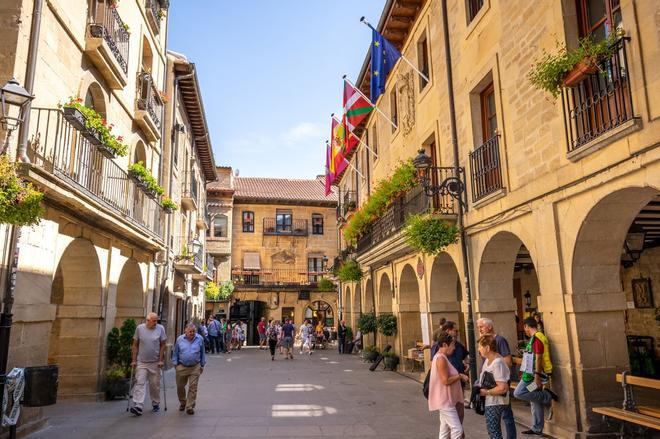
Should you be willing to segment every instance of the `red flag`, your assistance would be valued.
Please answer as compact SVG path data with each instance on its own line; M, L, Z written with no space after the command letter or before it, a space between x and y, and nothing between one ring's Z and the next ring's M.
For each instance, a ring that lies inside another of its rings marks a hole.
M358 125L369 115L374 108L372 104L365 98L351 85L345 80L344 85L343 102L346 126L350 132L353 132Z
M331 186L334 180L334 176L330 170L330 164L332 159L331 154L331 147L328 143L326 146L326 160L325 189L325 193L326 197L332 193Z

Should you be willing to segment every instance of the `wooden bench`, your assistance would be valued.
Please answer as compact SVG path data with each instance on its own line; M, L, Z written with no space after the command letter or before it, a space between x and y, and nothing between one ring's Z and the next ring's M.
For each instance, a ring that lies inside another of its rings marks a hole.
M617 419L624 422L660 431L660 408L648 406L636 406L634 399L632 386L636 386L648 388L656 390L660 390L660 380L634 376L625 372L621 374L616 374L616 381L622 384L624 395L623 408L609 407L595 407L591 410L606 417Z

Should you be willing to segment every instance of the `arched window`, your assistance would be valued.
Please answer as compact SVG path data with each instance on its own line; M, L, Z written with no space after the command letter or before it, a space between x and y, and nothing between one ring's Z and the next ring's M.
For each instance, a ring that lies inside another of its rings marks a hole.
M228 236L227 219L226 215L217 215L213 222L213 238L224 238Z

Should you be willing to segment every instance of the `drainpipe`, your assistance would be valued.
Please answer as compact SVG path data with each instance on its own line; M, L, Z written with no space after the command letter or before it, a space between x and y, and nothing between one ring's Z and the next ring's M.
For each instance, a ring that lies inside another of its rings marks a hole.
M26 74L24 86L26 90L33 94L34 86L35 74L37 63L38 46L40 35L41 18L43 5L43 0L35 0L32 15L30 39L28 49L26 69ZM27 155L27 141L29 129L31 102L28 102L23 110L25 115L24 120L19 129L19 139L17 155L17 159L24 163L29 163L29 159Z
M457 225L461 234L460 238L464 272L464 283L466 292L467 310L467 340L470 359L470 370L471 380L474 380L477 375L476 360L476 344L472 303L471 284L467 239L467 235L464 229L464 207L462 202L458 202L458 212ZM447 0L442 0L443 35L445 48L446 79L447 83L451 129L451 139L453 152L454 170L454 175L459 176L459 151L457 137L456 117L453 84L452 65L448 23Z
M370 311L375 316L376 312L375 293L375 283L376 281L374 277L374 271L373 266L370 266L369 269L370 273L371 285L372 307ZM377 331L375 331L374 334L374 346L378 345L377 344Z

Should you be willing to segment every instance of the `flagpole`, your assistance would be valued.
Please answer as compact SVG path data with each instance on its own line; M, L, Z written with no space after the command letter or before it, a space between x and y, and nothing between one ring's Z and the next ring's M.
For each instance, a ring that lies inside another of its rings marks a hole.
M401 53L401 58L417 73L424 79L428 82L430 82L430 79L423 73L410 61ZM366 21L365 17L361 17L360 21L366 25L373 30L375 30L368 21Z
M357 139L359 143L369 150L376 158L378 158L378 154L366 143L359 137L352 132L352 131L348 130L348 126L347 129L348 133L356 139ZM338 123L342 123L332 112L331 117Z
M379 113L396 129L398 128L397 124L396 124L382 111L365 95L352 82L346 78L346 75L343 76L344 81L348 83L350 85L364 98L372 105L375 110Z
M344 157L342 157L344 162L350 167L359 175L363 178L362 179L366 180L366 177L350 162ZM326 144L329 144L329 142L330 141L326 140Z

